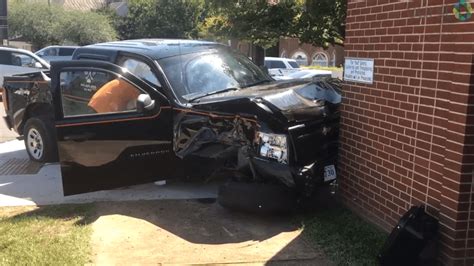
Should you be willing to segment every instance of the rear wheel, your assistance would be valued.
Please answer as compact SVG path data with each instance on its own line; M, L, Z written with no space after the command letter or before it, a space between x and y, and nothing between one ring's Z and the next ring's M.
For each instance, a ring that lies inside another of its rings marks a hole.
M32 117L27 120L24 127L24 139L26 150L31 160L39 162L52 162L57 161L57 151L55 139L55 129L51 120L45 117Z
M223 207L235 210L257 213L285 213L292 212L296 207L296 193L290 189L282 185L255 183L249 183L230 181L219 187L218 196L218 203Z

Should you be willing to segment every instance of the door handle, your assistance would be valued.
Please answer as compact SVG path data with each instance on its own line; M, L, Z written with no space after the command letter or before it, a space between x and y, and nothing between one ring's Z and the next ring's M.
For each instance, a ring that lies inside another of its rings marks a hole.
M80 141L84 141L89 139L95 136L95 134L93 133L86 133L82 134L70 135L64 137L64 140Z

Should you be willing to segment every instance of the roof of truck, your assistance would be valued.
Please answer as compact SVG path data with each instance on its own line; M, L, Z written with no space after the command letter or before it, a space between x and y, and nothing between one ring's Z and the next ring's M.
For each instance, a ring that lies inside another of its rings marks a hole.
M83 47L77 49L85 51L84 52L90 49L105 49L119 51L126 51L135 53L145 55L153 59L160 59L177 55L182 54L198 52L204 50L214 47L224 47L225 45L219 43L206 41L179 39L139 39L135 40L117 41L90 45Z

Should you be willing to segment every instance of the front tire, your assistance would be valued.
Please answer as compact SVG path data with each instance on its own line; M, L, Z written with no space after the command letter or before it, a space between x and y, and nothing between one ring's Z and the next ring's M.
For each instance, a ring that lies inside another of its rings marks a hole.
M55 129L51 120L47 118L43 117L32 117L27 120L24 127L24 141L26 150L30 159L37 162L53 162L57 161L57 152L55 136Z

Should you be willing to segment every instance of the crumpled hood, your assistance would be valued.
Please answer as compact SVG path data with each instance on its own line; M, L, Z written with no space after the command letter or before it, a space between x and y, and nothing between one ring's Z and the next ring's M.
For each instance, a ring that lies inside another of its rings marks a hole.
M301 121L311 119L320 116L326 116L337 110L337 106L341 103L342 98L339 84L330 80L322 80L316 81L301 80L297 81L287 81L273 82L266 85L262 85L214 95L208 97L202 98L201 104L211 104L211 102L229 101L245 98L257 103L261 106L262 103L272 111L276 109L290 121ZM251 112L251 110L242 110L242 113Z

